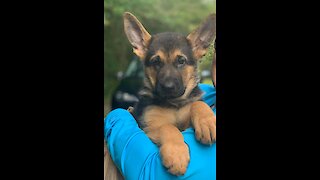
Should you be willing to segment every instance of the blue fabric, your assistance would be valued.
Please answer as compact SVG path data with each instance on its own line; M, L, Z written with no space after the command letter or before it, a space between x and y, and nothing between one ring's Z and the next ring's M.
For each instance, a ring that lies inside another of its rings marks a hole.
M173 179L186 180L184 179L192 180L207 179L216 180L216 142L211 146L203 145L196 140L194 130L193 128L189 128L182 132L185 143L189 146L190 156L190 162L186 173L182 176L174 176L167 172L165 167L161 164L161 158L159 153L159 149L138 126L135 120L127 110L121 109L116 109L109 113L104 122L104 126L105 140L106 138L108 148L112 158L116 165L121 171L126 180L162 180ZM216 92L214 87L209 85L201 84L200 87L203 92L204 90L203 100L209 105L215 104L216 98Z

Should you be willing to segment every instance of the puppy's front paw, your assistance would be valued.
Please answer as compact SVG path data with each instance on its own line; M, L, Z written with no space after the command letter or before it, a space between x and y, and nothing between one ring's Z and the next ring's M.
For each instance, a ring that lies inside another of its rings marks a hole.
M201 141L204 144L212 144L215 142L216 138L216 126L215 121L216 123L216 117L211 115L210 116L200 117L202 118L197 118L193 120L193 123L195 130L197 140Z
M190 160L189 151L188 147L184 142L182 143L177 143L179 144L173 143L167 143L162 145L160 149L160 153L162 158L163 165L167 168L170 173L174 175L181 175L185 174L188 165Z

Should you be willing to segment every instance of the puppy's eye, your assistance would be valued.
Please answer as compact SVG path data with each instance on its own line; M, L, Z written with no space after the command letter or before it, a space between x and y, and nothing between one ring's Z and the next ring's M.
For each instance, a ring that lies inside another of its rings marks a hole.
M177 63L179 67L183 66L186 62L186 58L182 56L178 56L177 59Z
M155 57L151 59L151 63L154 65L159 65L161 63L160 58L159 56L155 56Z

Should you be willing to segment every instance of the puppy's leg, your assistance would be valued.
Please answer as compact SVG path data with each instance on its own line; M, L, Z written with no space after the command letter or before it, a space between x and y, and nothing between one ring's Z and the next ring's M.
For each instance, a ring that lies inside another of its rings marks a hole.
M186 171L190 159L188 146L184 142L183 136L182 135L178 128L174 125L176 120L175 113L174 111L162 108L157 107L147 111L144 116L145 122L146 120L147 127L144 129L151 140L156 143L160 146L160 152L162 159L163 164L168 170L171 174L178 175L183 175Z
M213 112L211 108L205 103L201 101L195 101L191 106L191 121L194 128L195 128L196 138L204 144L213 144L213 143L216 139L216 117Z
M148 135L151 139L155 139L157 140L154 140L159 142L160 149L160 153L162 158L163 165L167 168L169 172L175 175L183 175L186 171L190 159L188 146L184 143L183 137L181 133L178 129L178 128L171 124L166 124L150 131L149 131Z

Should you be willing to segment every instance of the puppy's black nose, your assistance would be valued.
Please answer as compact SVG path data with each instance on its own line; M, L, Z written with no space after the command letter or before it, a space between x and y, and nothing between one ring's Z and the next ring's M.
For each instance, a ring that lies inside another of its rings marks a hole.
M168 90L173 90L175 86L174 82L172 81L167 81L163 83L162 82L161 86L163 89Z

